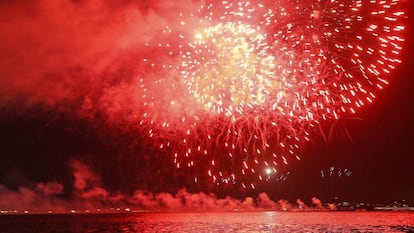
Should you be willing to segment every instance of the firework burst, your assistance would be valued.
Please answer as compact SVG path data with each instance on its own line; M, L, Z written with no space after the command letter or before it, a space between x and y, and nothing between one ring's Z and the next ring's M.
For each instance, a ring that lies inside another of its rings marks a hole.
M388 83L386 79L400 61L400 53L402 49L404 25L403 19L405 14L398 0L343 1L329 0L310 1L306 0L281 0L277 1L227 1L203 4L195 12L180 13L177 22L171 22L157 38L146 43L152 55L144 59L143 66L148 67L139 82L143 107L141 127L154 145L171 153L177 167L200 168L216 183L236 183L254 188L257 180L269 180L292 159L299 159L299 151L321 121L336 120L343 116L356 113L357 109L374 100L376 91Z

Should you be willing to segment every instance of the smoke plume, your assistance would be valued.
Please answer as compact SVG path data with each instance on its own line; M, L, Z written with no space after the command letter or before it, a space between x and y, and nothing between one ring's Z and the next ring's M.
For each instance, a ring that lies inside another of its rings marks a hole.
M102 186L99 178L88 165L80 161L72 160L70 165L74 179L72 188L73 190L69 198L61 196L65 193L65 189L62 184L55 182L39 183L32 185L34 188L22 186L16 190L12 190L3 185L0 185L0 210L4 213L22 213L27 210L30 213L55 213L82 212L145 211L252 211L271 210L275 211L298 210L303 209L304 203L298 199L299 208L295 207L286 200L282 199L274 201L265 193L259 193L257 197L247 197L241 200L227 196L223 198L219 198L215 194L199 192L200 193L191 193L184 189L179 190L177 193L171 193L163 192L155 193L143 190L137 190L131 195L123 194L119 192L111 192ZM322 204L320 200L316 198L312 198L312 202L316 209L322 208Z

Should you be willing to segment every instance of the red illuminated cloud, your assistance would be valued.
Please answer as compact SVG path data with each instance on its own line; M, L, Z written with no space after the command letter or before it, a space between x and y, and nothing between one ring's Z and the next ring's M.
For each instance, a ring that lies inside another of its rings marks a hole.
M73 1L67 0L61 1L44 0L28 3L19 1L0 4L0 37L2 42L0 46L0 72L2 77L0 81L0 106L12 104L16 102L23 103L27 108L37 104L47 107L53 107L57 105L62 109L69 105L71 111L82 110L79 106L83 106L82 101L92 100L94 108L103 109L108 106L110 113L118 101L123 104L122 98L128 98L128 93L122 93L122 87L117 87L118 82L132 86L136 84L131 78L135 75L131 72L127 74L117 72L122 66L132 70L136 69L136 55L140 56L143 44L154 37L178 6L174 4L166 4L155 1L120 3L116 1ZM193 4L188 2L184 6L190 8ZM117 97L111 100L110 93Z

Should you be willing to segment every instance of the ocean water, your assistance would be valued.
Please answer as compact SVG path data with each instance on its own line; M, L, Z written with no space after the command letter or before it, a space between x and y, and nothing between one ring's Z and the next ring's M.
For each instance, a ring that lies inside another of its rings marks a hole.
M315 212L223 212L215 213L211 212L195 213L145 213L111 214L37 215L28 215L0 216L0 233L7 233L107 233L148 232L414 232L414 212Z

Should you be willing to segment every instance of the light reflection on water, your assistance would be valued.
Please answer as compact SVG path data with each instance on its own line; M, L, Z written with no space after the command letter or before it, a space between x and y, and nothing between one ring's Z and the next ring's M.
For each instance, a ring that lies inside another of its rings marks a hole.
M86 232L90 233L139 232L414 232L414 212L222 212L218 213L151 213L83 215L33 215L11 216L0 216L0 233L32 233L36 232L49 233L71 232L76 233Z

